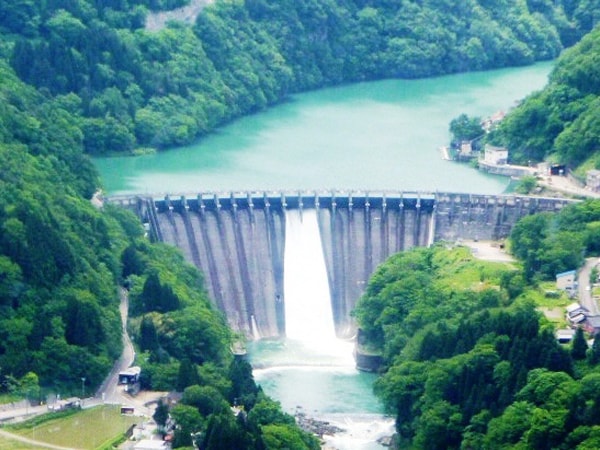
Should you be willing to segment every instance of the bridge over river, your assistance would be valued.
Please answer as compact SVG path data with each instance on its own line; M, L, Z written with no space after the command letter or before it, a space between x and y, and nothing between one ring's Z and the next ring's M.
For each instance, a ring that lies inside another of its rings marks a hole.
M283 274L284 270L285 211L289 209L316 210L329 282L336 332L339 337L349 337L355 334L356 328L350 313L363 292L367 281L377 266L391 254L442 240L454 242L458 239L498 240L507 237L516 221L526 215L544 211L557 212L572 201L566 199L505 195L486 195L432 192L343 192L269 192L204 193L185 195L112 197L106 200L133 210L148 227L151 238L180 247L187 259L204 273L207 289L216 306L224 311L231 326L251 338L280 336L285 334Z

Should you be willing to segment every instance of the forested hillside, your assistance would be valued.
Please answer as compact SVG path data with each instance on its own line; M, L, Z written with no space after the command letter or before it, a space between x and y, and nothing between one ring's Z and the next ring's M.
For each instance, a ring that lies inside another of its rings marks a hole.
M511 159L518 163L525 163L529 160L536 161L547 159L566 164L571 168L600 169L600 85L598 55L600 51L600 29L595 29L577 45L563 53L552 73L547 87L541 91L530 96L504 120L494 139L497 143L507 146L511 152Z
M552 58L591 29L600 5L594 1L442 1L258 0L218 2L204 10L193 28L175 24L154 34L143 30L147 10L180 6L185 0L5 0L0 7L0 393L39 400L46 392L75 393L84 377L86 392L93 392L122 350L118 285L125 284L131 292L131 327L141 358L144 387L184 390L183 403L173 413L178 421L177 445L190 445L191 433L199 431L204 448L318 448L315 440L300 431L254 383L249 366L233 359L228 348L234 339L221 314L212 307L204 291L202 277L173 249L149 243L135 217L112 207L96 208L89 200L101 183L87 156L131 151L145 147L165 148L190 142L229 120L279 102L290 93L345 82L391 77L413 77L522 64ZM480 312L476 293L459 293L444 311L470 311L499 335L482 341L477 331L463 347L469 352L484 352L484 377L508 377L510 390L498 393L498 404L489 406L492 415L500 414L524 380L507 365L521 358L503 350L519 346L505 342L495 315L507 314L509 323L526 324L528 329L506 335L522 343L538 333L528 303L514 299L522 287L518 276L502 276L503 290L486 289L484 303L494 310ZM403 348L410 337L401 333L386 334L413 304L385 307L385 326L378 330L377 307L372 312L374 328L365 330L375 345L383 345L389 357ZM536 359L531 367L572 371L569 359L543 334L533 340L552 361ZM458 416L433 396L431 418L451 412L452 426L488 422L472 408ZM432 282L434 257L426 252L407 255L430 271L414 273L425 282ZM434 343L438 332L425 326L428 295L416 284L414 290L425 302L412 326L423 325ZM246 407L247 420L233 420L228 407L235 399ZM451 357L461 349L446 348L439 356L430 349L421 354L428 361ZM482 281L499 276L482 268ZM514 302L506 312L494 309Z
M171 412L179 424L175 437L175 446L190 445L193 431L205 449L220 449L225 441L232 448L279 448L286 445L301 449L318 449L317 439L296 428L293 418L281 412L279 406L263 394L254 382L249 364L233 359L230 349L233 339L222 314L214 309L204 290L202 277L175 249L149 242L137 218L123 209L107 206L99 211L88 198L99 183L90 162L83 154L79 119L71 113L72 97L68 95L50 99L19 81L5 63L0 62L0 270L0 395L12 400L26 398L32 401L43 401L49 392L66 396L81 393L81 380L85 379L84 391L92 395L121 353L122 332L117 286L125 283L130 290L130 331L137 344L143 387L153 389L185 391L183 402ZM235 401L249 413L247 422L236 420L228 407Z
M4 38L3 52L20 78L47 96L70 95L72 113L82 116L79 125L87 153L128 152L141 147L163 148L188 143L225 122L282 100L289 93L347 82L392 77L414 77L527 64L555 57L591 29L599 7L596 1L544 0L490 2L486 0L444 1L283 0L218 1L201 13L194 28L177 25L152 34L143 30L147 8L176 7L184 1L116 0L54 0L50 1L14 0L0 3L0 25Z
M385 369L375 389L395 418L402 448L437 449L591 449L600 447L600 424L598 388L600 377L600 339L589 349L582 328L578 330L572 344L564 347L556 342L553 326L537 311L535 302L545 295L536 284L543 279L553 279L556 271L578 267L584 255L598 255L597 229L600 222L600 201L590 201L565 208L558 216L545 214L525 217L515 228L510 239L515 254L525 266L477 261L466 247L448 249L442 244L432 248L415 250L396 255L378 268L356 310L363 347L383 354Z

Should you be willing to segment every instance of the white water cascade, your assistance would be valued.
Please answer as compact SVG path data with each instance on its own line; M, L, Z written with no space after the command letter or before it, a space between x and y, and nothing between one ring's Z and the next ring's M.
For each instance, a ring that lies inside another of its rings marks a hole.
M382 415L380 405L372 392L372 384L376 375L363 373L356 370L353 355L353 343L336 338L326 268L321 243L316 211L312 209L286 211L286 231L284 265L284 289L286 336L284 341L267 341L255 343L253 361L255 379L271 397L279 401L287 412L304 414L309 417L325 421L343 430L332 436L325 436L325 448L341 450L361 450L382 449L376 440L393 432L393 420Z
M316 209L286 211L286 232L284 266L285 315L286 338L300 343L315 352L341 356L345 354L344 364L353 365L352 354L352 344L336 339L328 280L317 218Z

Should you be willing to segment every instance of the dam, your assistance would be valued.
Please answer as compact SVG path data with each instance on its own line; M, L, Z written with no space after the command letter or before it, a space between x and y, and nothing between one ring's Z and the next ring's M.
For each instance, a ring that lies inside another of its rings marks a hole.
M509 195L484 195L455 193L397 192L380 192L376 193L333 191L329 192L266 192L204 193L188 195L110 197L107 201L133 210L145 224L152 239L174 245L181 249L186 259L203 272L206 288L215 305L224 312L231 327L252 339L285 336L284 254L287 210L297 210L300 215L309 210L316 213L329 285L336 336L348 339L356 334L356 326L350 314L376 267L392 254L420 246L428 246L438 241L454 242L460 239L498 240L508 237L513 226L521 217L538 212L557 212L572 200Z

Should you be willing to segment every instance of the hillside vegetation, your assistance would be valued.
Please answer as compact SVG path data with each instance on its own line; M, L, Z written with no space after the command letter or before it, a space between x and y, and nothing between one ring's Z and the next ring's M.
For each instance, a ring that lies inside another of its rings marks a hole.
M87 155L127 152L143 147L165 148L190 142L229 120L278 102L293 92L346 82L391 77L413 77L523 64L554 57L591 30L598 2L565 0L497 1L362 1L272 0L222 1L204 9L193 28L176 24L154 33L143 30L147 11L179 7L187 2L177 0L7 0L0 4L0 392L37 400L50 391L66 395L80 392L80 379L85 378L86 392L93 392L122 351L118 288L123 283L130 289L131 323L146 388L183 390L185 399L172 413L179 423L176 445L190 445L192 431L203 448L318 448L315 440L295 427L294 421L258 389L247 364L233 359L228 348L235 339L205 293L201 276L176 250L147 241L136 217L114 207L95 208L89 200L101 183ZM479 293L455 292L461 308L491 327L497 326L496 314L516 315L512 322L527 325L523 339L533 337L538 330L526 302L514 299L522 285L518 276L499 276L494 269L481 268L481 282L500 277L507 285L500 290L486 289L484 303L493 309L488 319L478 305ZM501 336L482 342L476 332L463 348L485 352L484 377L508 377L510 389L490 411L497 416L512 399L513 390L520 388L524 377L495 362L521 361L501 351L510 347ZM383 347L391 359L410 337L400 332L386 334L413 304L384 307L386 326L378 330L377 304L372 311L374 329L365 328L368 339ZM417 309L425 313L430 299L420 283L433 281L433 249L405 256L428 270L414 273L413 289L425 303ZM533 340L552 361L536 359L535 367L575 374L568 359L544 335ZM459 417L433 396L431 417L451 411L452 424L476 424L474 407ZM431 349L422 354L428 360L453 357L459 350L448 348L439 356ZM248 416L234 419L228 406L240 402ZM578 73L575 62L557 74ZM590 37L570 55L589 47ZM432 343L439 332L426 328ZM494 309L509 304L508 312ZM435 283L431 289L450 289ZM452 312L456 302L443 309Z
M553 279L557 270L577 268L583 255L598 255L597 240L594 235L600 221L600 201L590 201L565 208L558 216L545 214L528 216L516 226L511 236L511 245L526 270L506 264L477 261L465 247L446 249L442 243L433 248L412 250L392 257L379 267L371 279L355 313L360 325L362 345L382 354L386 366L375 388L390 413L394 414L401 448L440 449L591 449L600 446L600 426L598 386L600 379L600 338L589 349L582 328L578 329L572 344L564 346L557 343L553 327L536 309L535 302L540 296L537 280Z
M318 449L316 439L296 428L293 417L281 412L279 405L265 396L255 384L248 363L233 359L230 348L234 339L222 314L213 307L207 296L201 275L175 249L148 241L137 218L123 209L107 206L98 211L88 198L98 182L89 160L82 154L81 133L76 124L78 119L70 114L68 96L50 100L19 80L5 63L0 63L1 131L0 166L0 392L34 401L44 401L47 393L57 393L65 397L81 392L81 380L85 377L85 391L93 393L121 353L122 331L117 285L124 283L130 288L130 328L137 345L143 388L185 391L183 402L171 412L179 426L175 433L175 446L190 445L193 431L206 449L219 449L224 441L232 448L280 448L283 444L302 449ZM236 420L228 407L235 402L248 412L248 422Z
M160 348L177 359L187 351L171 337L187 309L213 317L208 321L220 330L224 325L214 312L203 312L209 303L204 293L190 292L190 285L202 290L200 277L188 274L180 280L156 260L176 261L175 254L166 258L139 241L141 232L133 220L114 210L98 211L87 201L100 183L85 151L95 154L131 149L139 145L169 146L189 141L232 118L277 102L290 92L342 82L392 76L419 76L463 70L529 63L536 59L553 57L566 45L570 45L591 27L586 14L594 6L584 2L464 2L459 5L448 2L286 2L246 1L220 2L205 9L194 27L174 26L153 34L142 29L147 10L182 6L182 1L163 1L17 0L0 3L0 150L2 158L0 225L0 306L0 375L18 380L31 372L37 375L41 385L75 389L82 376L95 387L121 349L117 285L125 277L132 277L132 302L136 314L150 318L161 336L170 337ZM209 355L194 356L194 362L222 358L225 331L213 332L220 344L205 345ZM156 299L141 302L148 279L161 290ZM14 390L19 382L4 383Z
M538 60L553 59L566 47L571 46L593 27L591 19L598 11L597 2L565 0L496 1L472 0L457 2L438 0L413 1L313 0L249 0L221 1L203 10L193 28L176 24L155 33L144 31L147 8L179 7L184 1L112 0L54 0L50 1L14 0L0 3L0 29L4 30L2 50L19 77L50 97L69 95L69 108L76 117L86 153L97 155L113 152L128 152L140 147L162 148L190 143L223 123L278 102L291 93L340 83L394 77L417 77L528 64Z
M559 60L550 77L549 83L545 89L528 97L517 109L504 120L494 139L498 143L508 146L511 152L511 157L514 162L525 163L529 160L538 161L549 159L559 163L567 164L570 168L600 169L600 99L600 84L598 58L600 51L600 29L595 29L577 45L565 51Z

